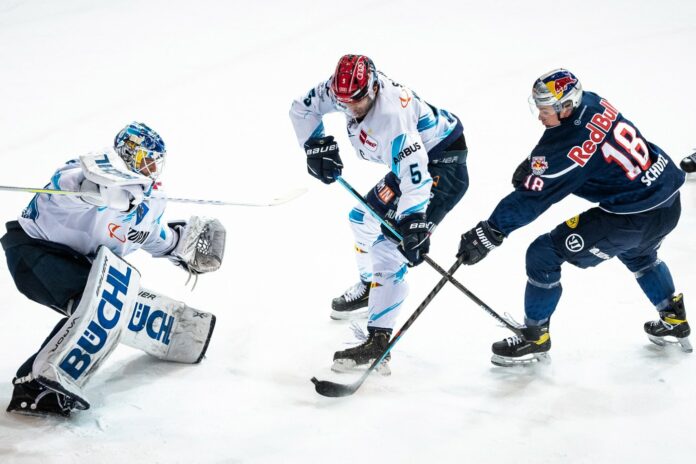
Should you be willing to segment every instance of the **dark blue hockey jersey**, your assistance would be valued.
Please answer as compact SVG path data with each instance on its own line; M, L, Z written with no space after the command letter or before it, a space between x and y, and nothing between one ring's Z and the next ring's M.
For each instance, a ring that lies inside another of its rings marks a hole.
M621 214L637 213L668 205L685 180L685 175L674 163L668 155L657 146L645 140L638 129L608 102L594 93L584 92L580 106L558 126L546 129L530 156L530 173L516 190L501 200L489 218L491 225L505 235L533 221L553 204L571 194L599 204L600 208L610 213Z

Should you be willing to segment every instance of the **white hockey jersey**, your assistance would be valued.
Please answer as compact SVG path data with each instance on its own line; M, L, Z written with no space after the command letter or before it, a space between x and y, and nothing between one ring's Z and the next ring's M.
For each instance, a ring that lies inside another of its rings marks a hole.
M444 110L433 107L421 99L409 89L393 81L383 74L378 73L379 90L372 108L360 122L346 114L348 136L358 156L364 159L386 165L399 179L402 194L397 209L397 219L412 214L425 212L429 201L432 182L428 169L428 153L455 130L458 122L456 117ZM308 94L295 100L291 106L290 113L298 141L301 146L310 138L324 137L323 115L340 110L330 89L331 78L315 86Z
M95 256L99 246L103 245L119 256L124 256L138 249L142 248L154 256L163 256L170 252L177 244L178 234L166 224L162 224L161 220L167 200L148 196L132 213L126 213L85 203L79 196L37 194L24 210L18 220L24 231L31 237L65 245L89 257ZM80 186L85 177L78 160L71 160L55 172L47 188L76 191L80 191Z

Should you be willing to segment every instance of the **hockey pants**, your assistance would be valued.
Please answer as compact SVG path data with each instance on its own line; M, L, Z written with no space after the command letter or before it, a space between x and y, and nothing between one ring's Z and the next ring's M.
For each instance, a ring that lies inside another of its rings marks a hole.
M634 274L640 287L654 306L659 310L667 306L675 291L673 280L666 264L658 259L657 252L663 240L677 225L681 211L680 200L678 192L671 202L660 208L641 213L624 215L611 214L595 207L559 225L552 231L539 237L529 246L526 256L526 265L528 280L525 293L525 319L530 326L546 322L554 312L561 296L561 266L565 261L581 268L593 267L616 256Z
M69 316L74 308L76 308L86 285L92 262L85 256L66 246L29 237L16 220L7 223L7 232L0 240L5 253L9 270L19 291L28 298L38 303L51 308L65 316ZM17 377L23 377L31 372L36 352L18 368ZM63 325L68 317L64 317L56 325L37 351L41 350Z

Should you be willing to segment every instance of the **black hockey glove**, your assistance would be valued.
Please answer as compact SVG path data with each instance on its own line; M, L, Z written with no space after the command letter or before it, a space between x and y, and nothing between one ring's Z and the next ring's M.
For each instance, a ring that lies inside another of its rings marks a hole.
M685 158L680 162L680 166L682 170L688 173L696 172L696 152Z
M339 152L338 144L334 140L333 136L318 138L311 138L306 141L304 146L307 157L307 167L310 174L326 184L330 184L334 182L336 177L340 175L343 167Z
M398 223L397 228L402 237L402 241L398 248L401 253L407 258L411 266L416 266L422 262L425 254L429 253L430 237L430 224L425 219L424 215L418 214L403 219Z
M463 264L472 265L480 261L487 256L489 252L501 244L504 238L504 235L491 227L487 221L481 221L472 229L462 235L457 257L461 259Z
M530 157L526 157L519 165L515 170L512 179L512 184L515 189L524 183L526 178L532 173Z

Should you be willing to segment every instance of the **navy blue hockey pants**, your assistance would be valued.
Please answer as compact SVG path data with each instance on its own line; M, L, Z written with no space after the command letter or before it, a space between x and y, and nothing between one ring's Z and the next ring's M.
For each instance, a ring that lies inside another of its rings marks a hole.
M78 303L86 285L91 266L91 262L87 257L64 245L31 238L26 234L17 221L11 221L6 224L7 232L0 240L6 256L8 268L19 291L28 298L40 304L51 308L65 316L69 316ZM17 378L30 374L36 354L34 354L17 370ZM68 318L63 317L44 341L38 351L58 332Z
M559 225L552 231L539 237L529 246L526 256L526 267L528 279L525 295L525 312L527 323L533 325L545 322L555 310L562 293L561 281L561 266L565 261L581 268L593 267L616 256L635 276L641 288L651 302L659 310L667 306L675 290L673 281L666 264L658 259L657 252L663 240L677 225L682 211L678 192L666 206L642 213L624 215L612 214L595 207Z

